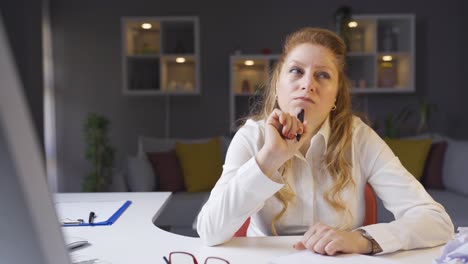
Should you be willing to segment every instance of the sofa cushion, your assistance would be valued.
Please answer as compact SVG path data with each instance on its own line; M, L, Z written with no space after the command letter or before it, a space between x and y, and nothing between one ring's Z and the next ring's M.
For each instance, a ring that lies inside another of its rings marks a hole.
M443 173L443 183L446 189L456 192L461 194L468 195L468 173L467 169L468 155L468 141L463 141L449 140L447 148L445 155Z
M130 191L135 192L145 192L154 191L156 188L156 182L154 173L150 163L146 157L139 157L129 156L127 159L127 184Z
M176 151L179 159L183 174L185 185L188 192L202 192L211 190L220 176L222 171L222 164L220 152L219 153L220 145L219 138L215 138L205 143L188 143L176 142Z
M158 182L159 186L158 191L169 191L173 192L186 190L185 189L184 181L177 156L175 150L170 150L163 152L151 152L147 153L148 160L150 161L155 175L157 175Z
M442 178L444 159L447 146L447 141L437 142L432 144L427 158L425 163L424 170L422 178L422 183L425 188L438 189L444 189Z
M168 151L175 148L176 142L180 142L189 144L200 143L205 143L211 140L212 138L189 139L175 138L162 138L141 136L138 139L138 156L145 156L145 153L150 152L161 152ZM223 161L231 140L230 138L222 136L219 137L220 143L220 153Z
M463 195L459 194L446 190L441 190L427 189L428 192L434 200L442 205L451 218L451 219L456 229L458 227L468 226L468 210L466 210L466 206L468 203L468 197ZM377 202L377 223L388 223L395 220L394 215L384 207L383 203L378 197Z
M162 138L150 137L140 136L138 139L138 155L140 156L144 156L147 154L145 153L154 152L166 152L171 150L175 148L175 144L176 140L175 139L167 138Z
M450 140L450 138L446 136L436 133L422 133L424 134L420 134L411 136L402 137L402 139L420 140L421 139L431 139L433 143L436 143L444 141Z
M406 139L396 139L386 138L385 141L392 150L395 155L399 158L402 164L416 179L420 180L422 176L423 171L426 159L430 149L432 141L431 139L410 140Z

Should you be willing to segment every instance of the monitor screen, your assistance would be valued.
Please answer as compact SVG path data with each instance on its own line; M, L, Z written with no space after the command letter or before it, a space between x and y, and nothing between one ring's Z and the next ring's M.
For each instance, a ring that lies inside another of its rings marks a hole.
M33 263L42 264L71 263L68 255L46 180L45 167L43 153L40 148L23 92L23 88L18 75L2 18L0 13L0 211L0 264Z

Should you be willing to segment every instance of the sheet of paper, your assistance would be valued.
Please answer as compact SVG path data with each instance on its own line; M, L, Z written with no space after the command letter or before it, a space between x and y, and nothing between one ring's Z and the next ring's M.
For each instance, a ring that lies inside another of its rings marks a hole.
M291 254L274 258L269 261L269 264L292 264L290 263L299 264L303 263L312 264L316 263L323 264L368 264L366 263L373 264L377 263L388 264L395 264L396 262L385 259L375 259L379 257L356 254L344 254L336 256L326 256L314 253L310 251L303 250L296 253Z
M55 203L55 205L59 221L82 219L87 223L89 219L90 212L93 212L97 215L93 222L100 222L108 220L126 201L110 201L108 202L65 202Z

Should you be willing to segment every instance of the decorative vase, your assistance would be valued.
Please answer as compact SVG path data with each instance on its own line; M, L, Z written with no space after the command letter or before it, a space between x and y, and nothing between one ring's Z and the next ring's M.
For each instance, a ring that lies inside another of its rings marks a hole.
M378 82L379 87L387 88L394 87L397 85L397 65L395 61L391 61L393 62L381 62L379 66L379 84Z
M241 92L245 93L249 93L250 91L250 84L248 80L244 80L242 81Z

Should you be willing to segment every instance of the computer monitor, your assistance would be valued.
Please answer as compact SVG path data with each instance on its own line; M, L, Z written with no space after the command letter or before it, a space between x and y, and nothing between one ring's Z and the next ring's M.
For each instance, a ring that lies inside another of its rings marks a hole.
M24 97L23 90L9 44L2 18L0 13L0 264L32 263L43 264L62 264L71 263L63 238L46 180L45 166L43 153L40 149L36 133L33 126L31 116Z

